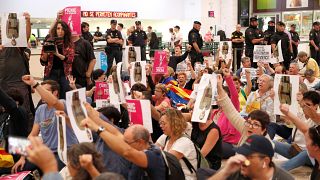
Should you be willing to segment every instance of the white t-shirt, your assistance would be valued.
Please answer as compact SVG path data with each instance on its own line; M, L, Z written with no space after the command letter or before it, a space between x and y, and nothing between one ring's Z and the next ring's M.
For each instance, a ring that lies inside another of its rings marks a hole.
M185 158L187 158L194 168L197 169L197 156L195 148L193 143L189 138L185 137L181 137L174 142L170 150L173 150L178 152L184 155ZM186 180L196 180L196 173L191 173L190 171L182 159L179 160L179 161L186 178ZM162 147L164 147L163 150L168 152L167 145L169 141L169 139L165 145L165 141L167 137L168 136L164 134L160 136L156 143L160 145Z
M304 82L308 89L309 90L317 84L320 80L320 79L316 78L315 79L311 84L306 78L304 81Z
M182 45L183 38L181 32L178 32L177 34L176 32L175 39L174 41L176 41L174 42L179 41L179 45Z

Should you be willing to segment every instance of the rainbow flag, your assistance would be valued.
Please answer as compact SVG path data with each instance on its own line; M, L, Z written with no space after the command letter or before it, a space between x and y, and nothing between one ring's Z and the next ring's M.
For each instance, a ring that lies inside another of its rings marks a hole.
M190 99L190 95L192 92L191 90L183 89L185 88L180 88L176 85L178 85L178 82L172 77L168 77L162 81L162 83L168 85L168 84L172 84L174 86L171 86L167 93L167 95L173 102L176 106L178 105L180 106L184 104L184 105L188 104L188 103Z

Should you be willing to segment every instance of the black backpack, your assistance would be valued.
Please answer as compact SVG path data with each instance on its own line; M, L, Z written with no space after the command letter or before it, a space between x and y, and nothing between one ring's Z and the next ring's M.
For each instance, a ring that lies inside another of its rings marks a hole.
M165 162L166 170L166 180L181 180L185 179L185 176L183 170L182 171L181 165L178 159L173 155L168 152L162 151L161 152L162 156Z

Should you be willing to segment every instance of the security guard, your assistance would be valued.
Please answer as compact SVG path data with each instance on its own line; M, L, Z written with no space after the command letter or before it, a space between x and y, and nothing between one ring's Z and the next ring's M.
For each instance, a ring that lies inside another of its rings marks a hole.
M137 21L135 22L136 28L136 30L128 37L128 41L129 45L135 46L139 46L141 50L141 60L146 60L146 53L147 37L146 32L141 29L141 21Z
M289 32L291 35L292 43L292 47L293 55L292 59L296 59L298 52L298 46L300 41L299 34L295 31L296 27L296 25L294 24L292 24Z
M245 55L250 58L251 62L251 63L253 66L253 67L257 68L257 63L253 63L253 55L254 45L258 45L263 44L264 40L263 32L257 28L258 24L257 19L256 17L251 17L250 20L250 24L249 28L246 29L245 34L245 41L246 45L245 50Z
M113 61L115 58L116 63L118 63L122 61L121 56L122 58L122 50L121 48L123 43L123 39L121 33L121 32L116 29L117 23L117 21L115 20L111 20L111 28L107 30L106 35L106 37L107 45L105 49L107 56L107 65L108 63L107 75L109 75L110 71L111 67L112 68Z
M313 28L310 32L309 36L310 44L309 42L310 50L310 54L312 58L316 60L319 65L320 61L320 54L319 50L320 46L320 23L318 22L314 22L313 24Z
M292 52L290 44L290 40L288 34L284 32L285 30L285 25L283 22L279 21L277 24L277 30L275 34L271 37L271 46L274 53L276 48L279 41L281 40L281 45L282 55L284 60L283 64L287 70L289 67L291 59L291 52Z
M238 66L234 67L234 71L235 71L240 68L241 64L241 60L243 52L244 44L244 40L243 33L239 30L241 30L241 26L239 23L236 27L236 31L233 32L231 38L232 39L233 57L237 57L233 59L237 60L236 61L237 65Z
M191 50L189 54L191 59L191 63L194 69L195 62L203 62L203 56L201 52L201 49L203 45L203 40L201 35L199 32L201 27L201 23L199 21L194 21L193 28L193 29L189 31L188 38L188 44L192 46Z
M268 22L268 29L264 32L265 44L270 45L271 45L271 37L274 35L275 31L275 22L271 20Z

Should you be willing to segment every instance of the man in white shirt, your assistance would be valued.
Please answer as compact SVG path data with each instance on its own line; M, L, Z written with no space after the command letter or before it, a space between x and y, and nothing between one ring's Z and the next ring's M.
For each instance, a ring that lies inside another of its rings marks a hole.
M175 36L175 38L174 43L176 47L177 45L182 46L183 37L180 31L180 28L177 24L174 28Z
M127 38L127 34L126 33L123 29L123 27L124 27L122 23L118 23L117 30L120 31L123 39L123 43L122 48L123 50L125 48L127 43L126 42Z

